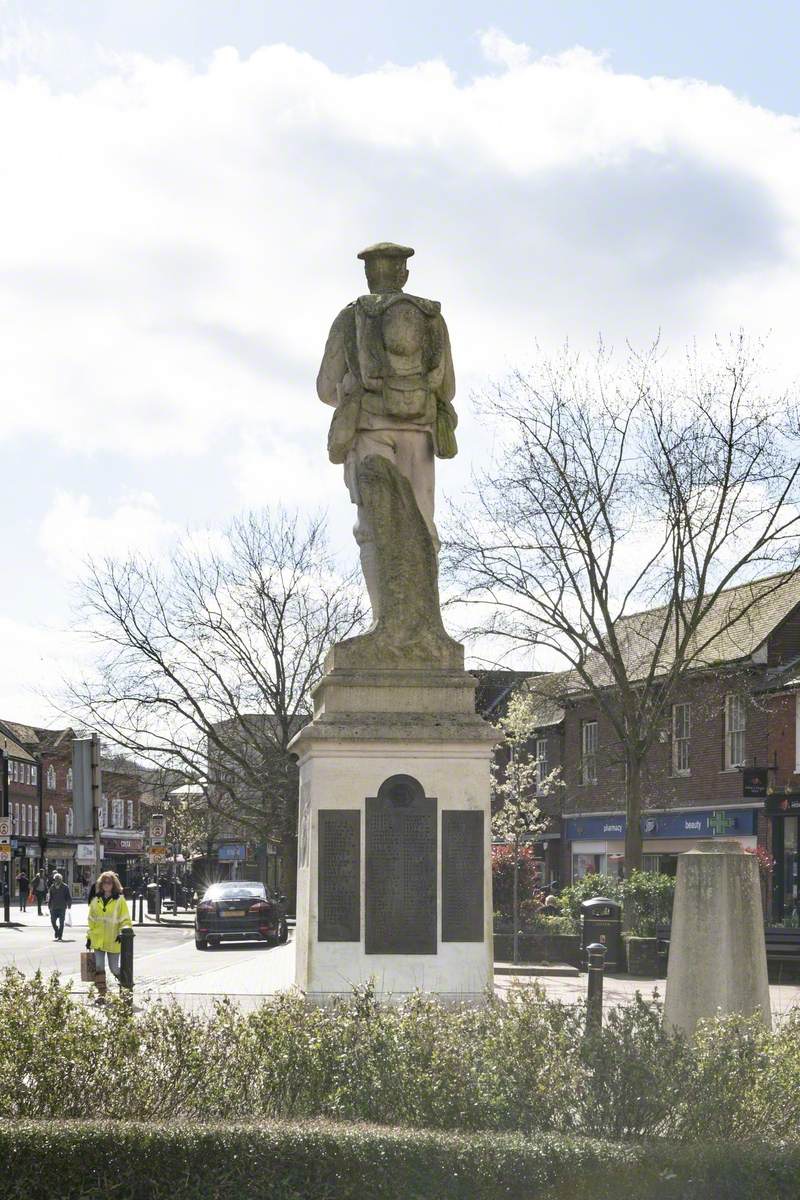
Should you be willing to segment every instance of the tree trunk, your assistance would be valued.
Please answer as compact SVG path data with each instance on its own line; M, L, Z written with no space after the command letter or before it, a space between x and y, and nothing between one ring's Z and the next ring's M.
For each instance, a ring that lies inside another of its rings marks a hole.
M641 830L641 760L628 760L626 775L626 821L624 873L627 878L633 870L641 870L642 862L642 848L643 842Z
M518 882L519 874L519 839L517 836L514 843L513 889L512 911L513 929L513 943L512 962L516 965L518 961L519 909Z
M627 879L634 870L642 870L642 850L643 842L641 830L641 760L628 760L626 774L626 822L624 875ZM623 910L623 928L629 933L633 926L635 916L632 905L625 902Z

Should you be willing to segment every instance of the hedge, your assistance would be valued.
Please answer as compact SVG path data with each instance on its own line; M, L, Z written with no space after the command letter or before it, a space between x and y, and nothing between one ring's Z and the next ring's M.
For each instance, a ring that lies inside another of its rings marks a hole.
M796 1200L800 1147L735 1144L678 1147L617 1144L555 1135L463 1134L319 1122L232 1124L169 1124L165 1123L0 1121L0 1160L3 1172L2 1195L10 1200L27 1200L35 1194L67 1200L305 1200L523 1200L719 1200Z

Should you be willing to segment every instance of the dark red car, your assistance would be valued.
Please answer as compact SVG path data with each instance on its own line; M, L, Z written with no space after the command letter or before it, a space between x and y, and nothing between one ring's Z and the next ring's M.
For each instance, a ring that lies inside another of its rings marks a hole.
M286 942L288 938L285 898L269 895L263 883L245 881L219 882L209 887L197 905L195 915L195 943L198 950L218 945L224 939L238 940L253 938L277 944Z

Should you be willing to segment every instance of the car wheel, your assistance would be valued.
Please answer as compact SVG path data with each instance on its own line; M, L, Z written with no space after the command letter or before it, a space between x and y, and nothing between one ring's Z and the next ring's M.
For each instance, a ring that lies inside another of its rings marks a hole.
M209 947L206 939L195 936L195 945L197 949L201 950L205 950Z
M288 925L286 919L284 918L281 923L279 931L278 940L278 944L285 944L288 940Z

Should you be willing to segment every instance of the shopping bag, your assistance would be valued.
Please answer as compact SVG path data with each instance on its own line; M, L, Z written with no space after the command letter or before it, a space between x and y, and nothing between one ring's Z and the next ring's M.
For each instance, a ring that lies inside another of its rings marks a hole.
M35 901L35 896L33 890L30 890L27 897L27 904L33 904Z
M81 966L81 981L88 982L94 983L96 977L95 954L93 951L83 951L80 956Z
M65 925L69 927L73 926L72 925L71 909L67 908L65 916Z

